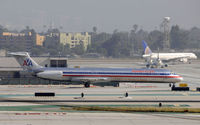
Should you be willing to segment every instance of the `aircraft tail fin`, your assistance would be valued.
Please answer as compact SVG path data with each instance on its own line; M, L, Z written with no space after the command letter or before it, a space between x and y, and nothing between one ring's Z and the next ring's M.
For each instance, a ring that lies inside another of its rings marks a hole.
M146 55L147 54L151 54L153 52L151 50L145 41L143 39L142 43L143 41L144 54Z
M22 67L23 67L24 70L32 70L40 68L42 68L42 66L38 65L30 56L28 53L29 52L10 52L12 53L7 53L9 54L15 57L15 58L20 65Z

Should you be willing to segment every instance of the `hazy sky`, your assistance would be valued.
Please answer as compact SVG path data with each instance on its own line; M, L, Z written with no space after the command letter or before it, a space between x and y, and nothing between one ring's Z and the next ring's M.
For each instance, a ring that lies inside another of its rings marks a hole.
M46 25L50 26L51 22L54 27L58 27L62 26L64 31L69 32L73 32L92 31L92 27L96 26L99 32L105 31L108 32L113 32L114 29L117 29L121 31L126 31L130 30L133 25L137 24L141 27L146 30L152 30L156 28L159 29L159 26L165 16L171 17L171 25L177 24L184 28L188 29L194 26L200 27L200 0L0 0L0 25L5 26L10 29L22 29L27 25L33 28L37 31L43 31L45 30L43 26Z

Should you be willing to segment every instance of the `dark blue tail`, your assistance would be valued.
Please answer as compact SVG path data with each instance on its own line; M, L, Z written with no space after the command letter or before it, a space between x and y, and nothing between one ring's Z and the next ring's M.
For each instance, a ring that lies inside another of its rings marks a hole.
M143 41L144 54L151 54L153 52L151 50L145 41L143 39L142 43Z

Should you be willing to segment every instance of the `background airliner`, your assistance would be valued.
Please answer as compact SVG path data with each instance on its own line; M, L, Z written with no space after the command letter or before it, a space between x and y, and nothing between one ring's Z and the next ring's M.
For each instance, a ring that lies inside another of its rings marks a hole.
M143 56L147 62L146 68L147 67L155 67L153 68L158 67L167 67L167 64L162 63L164 62L177 61L177 60L185 63L189 61L187 60L197 59L197 56L193 53L152 53L151 49L149 47L145 41L143 40L144 55Z
M32 59L27 52L17 52L15 53L8 53L14 56L18 62L25 70L29 70L30 71L36 76L40 78L54 80L61 80L71 82L81 83L85 85L85 87L90 87L90 83L113 82L145 82L150 83L148 82L169 83L174 83L182 81L182 77L166 69L149 69L147 68L143 69L123 68L51 68L43 67L39 65L33 60Z

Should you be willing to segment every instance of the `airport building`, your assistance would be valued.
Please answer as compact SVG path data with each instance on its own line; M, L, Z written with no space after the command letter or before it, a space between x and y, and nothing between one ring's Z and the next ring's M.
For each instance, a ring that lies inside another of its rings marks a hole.
M45 36L39 35L40 34L30 32L26 33L15 33L7 32L3 32L1 36L0 34L0 46L5 47L12 45L13 47L15 46L19 46L20 44L20 49L23 50L29 50L31 47L32 46L36 45L41 46L43 46L43 43L45 39Z
M13 47L13 51L15 48L15 46L18 46L20 50L25 50L29 51L31 46L35 45L35 38L30 31L29 34L17 33L15 33L3 32L1 36L0 34L0 46L2 47L9 48Z
M91 43L91 35L88 34L88 32L80 33L50 33L46 35L42 35L34 32L23 33L19 33L3 32L4 33L0 34L0 46L3 47L7 48L11 46L9 45L16 46L20 46L19 50L25 50L29 51L30 50L32 46L36 45L41 46L58 46L56 45L61 44L65 45L68 44L70 48L73 48L77 46L82 44L85 50L87 50L88 45L92 44Z
M60 33L59 37L60 39L60 43L64 45L68 44L70 47L71 48L73 48L77 46L78 45L83 44L85 50L87 50L88 45L92 44L91 43L91 35L87 34L89 33L87 32L83 33Z
M43 46L43 44L45 40L45 36L38 34L36 34L36 45L41 46Z
M65 45L68 44L70 48L73 48L77 46L77 45L81 45L81 43L86 51L89 44L90 46L91 42L91 34L90 36L88 32L83 32L85 33L51 33L47 35L46 34L46 39L45 46L49 46L50 44L50 46L55 45L55 46L59 44Z
M50 34L46 34L45 37L45 41L43 45L43 46L47 47L50 46L50 47L54 46L58 46L59 44L59 33L48 33Z

